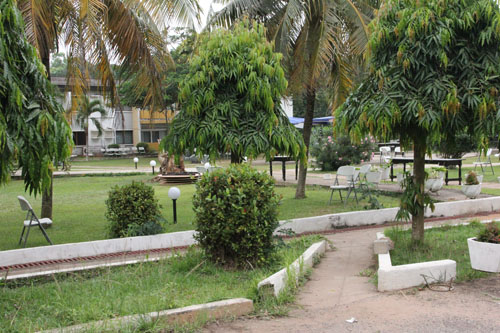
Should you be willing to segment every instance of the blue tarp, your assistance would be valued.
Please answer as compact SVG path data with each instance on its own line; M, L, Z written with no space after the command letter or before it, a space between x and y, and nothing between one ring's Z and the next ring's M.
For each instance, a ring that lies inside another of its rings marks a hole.
M327 117L323 117L313 118L313 124L327 124L332 123L333 119L333 116L329 116ZM291 124L294 125L305 122L304 121L304 118L294 117L288 117L290 121Z

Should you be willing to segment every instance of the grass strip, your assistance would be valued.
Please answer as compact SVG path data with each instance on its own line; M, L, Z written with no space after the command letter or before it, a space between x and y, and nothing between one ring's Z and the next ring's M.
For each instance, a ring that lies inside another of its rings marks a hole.
M460 282L489 276L489 273L473 270L470 264L470 260L467 242L467 238L476 237L479 232L485 227L476 220L467 225L455 226L445 226L428 229L425 230L425 239L423 244L419 245L413 245L411 241L411 230L404 230L399 226L390 228L385 230L385 235L391 238L394 243L394 249L390 251L392 266L439 260L448 259L455 260L457 264L457 274L456 281Z
M251 270L227 270L208 262L198 248L190 248L186 253L157 262L101 269L14 281L2 282L0 297L0 307L2 311L0 318L0 326L3 332L30 332L73 325L134 314L146 313L233 298L242 297L253 299L256 304L257 314L278 315L286 313L286 304L295 298L293 289L277 299L259 296L257 285L259 281L290 264L312 244L322 239L320 236L306 236L291 240L279 246L274 264L268 267ZM151 323L146 325L158 325L158 323Z

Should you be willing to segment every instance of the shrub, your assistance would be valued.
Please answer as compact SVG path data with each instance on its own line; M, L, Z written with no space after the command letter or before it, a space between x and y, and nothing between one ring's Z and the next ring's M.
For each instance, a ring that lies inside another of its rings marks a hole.
M162 223L164 220L160 213L160 206L154 194L154 188L141 182L132 182L132 184L120 187L116 186L109 192L109 196L106 202L107 209L106 216L110 223L109 228L109 236L112 238L148 235L161 233L164 229Z
M273 232L278 226L277 210L280 199L274 191L274 179L265 173L260 173L246 165L232 165L228 168L216 170L209 173L205 173L196 185L196 192L193 199L193 208L195 212L195 222L198 233L195 237L209 258L213 261L220 264L235 267L253 267L270 263L274 252Z
M324 171L336 171L340 166L353 164L357 164L370 161L374 147L374 139L369 137L364 138L359 145L354 145L348 136L341 136L335 139L331 135L330 131L319 128L314 128L311 140L311 155L316 158L316 161L319 167Z
M469 134L465 133L460 133L452 137L448 140L444 140L434 148L438 151L443 155L444 158L462 158L465 153L477 150L477 145L473 138Z
M144 148L145 152L149 152L149 144L145 142L138 142L136 146L137 148L142 147Z
M478 235L477 240L477 241L484 242L499 244L500 244L500 230L498 224L494 222L487 224L486 227L481 230Z
M478 179L477 178L477 174L473 171L469 171L466 176L465 180L465 184L468 185L478 185L479 183Z
M107 148L120 148L119 144L109 144Z

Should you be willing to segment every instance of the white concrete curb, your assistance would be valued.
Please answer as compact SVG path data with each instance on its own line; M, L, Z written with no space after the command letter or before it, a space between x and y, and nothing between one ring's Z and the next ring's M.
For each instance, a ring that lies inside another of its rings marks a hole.
M6 266L33 262L75 258L92 256L96 256L109 253L129 252L156 249L180 247L187 246L195 244L194 235L196 231L184 231L180 232L168 233L149 236L143 236L103 240L75 243L62 244L50 246L37 247L4 251L0 251L0 266Z
M46 333L55 333L60 332L64 333L75 332L85 332L89 331L96 332L111 331L116 332L128 326L136 326L142 323L158 320L171 323L181 323L192 322L199 318L206 319L215 319L231 317L236 317L251 313L254 309L252 300L241 298L232 299L191 306L169 310L121 317L107 320L103 320L84 324L55 329L44 331Z
M442 260L396 266L392 266L390 252L378 254L379 267L378 272L378 291L389 291L403 289L418 286L425 284L424 275L429 282L446 282L456 278L456 262L452 260ZM386 237L382 231L377 234L377 241Z
M285 229L291 229L297 234L312 232L319 232L348 227L371 225L378 225L394 221L399 208L388 208L384 209L349 212L319 216L280 221L280 227L276 230ZM426 218L437 217L450 217L483 212L494 212L500 210L500 197L491 197L478 199L436 203L434 213L428 208L425 213Z
M300 276L304 274L305 270L311 268L314 263L314 259L319 257L326 252L327 244L325 240L322 241L315 243L308 248L301 256L290 265L288 267L281 270L258 283L258 290L264 287L268 288L272 288L274 296L278 296L286 286L290 271L297 281Z

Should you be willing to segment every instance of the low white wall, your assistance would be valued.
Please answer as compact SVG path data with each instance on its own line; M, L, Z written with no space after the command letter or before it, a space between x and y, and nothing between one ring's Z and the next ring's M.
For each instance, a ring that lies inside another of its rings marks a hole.
M290 265L286 268L284 268L258 283L258 288L267 287L272 288L274 296L278 296L282 292L286 285L288 278L288 269L292 272L296 279L298 279L302 273L303 274L305 270L312 267L314 263L314 258L318 257L326 252L327 245L325 240L315 243L308 248L303 254Z
M293 219L285 221L280 221L280 227L276 230L285 229L291 229L298 234L310 232L317 232L328 231L339 228L372 225L378 225L394 221L399 208L386 208L386 209L349 212L312 217ZM435 204L435 208L434 212L427 208L425 215L427 218L436 217L449 217L486 212L494 212L500 210L500 197L491 197L479 199L456 201L439 203Z
M392 266L390 253L378 254L379 265L378 274L378 291L389 291L402 289L419 286L425 284L427 279L427 283L446 282L456 278L456 262L452 260L442 260L396 266ZM383 233L377 233L377 239L381 239L385 237Z
M194 235L195 231L185 231L148 236L142 236L85 242L64 244L30 248L4 251L0 252L0 266L6 266L33 262L75 258L101 255L108 253L127 252L165 248L188 246L195 244Z

